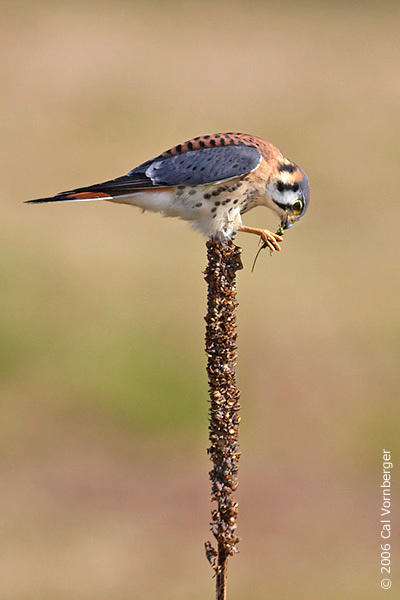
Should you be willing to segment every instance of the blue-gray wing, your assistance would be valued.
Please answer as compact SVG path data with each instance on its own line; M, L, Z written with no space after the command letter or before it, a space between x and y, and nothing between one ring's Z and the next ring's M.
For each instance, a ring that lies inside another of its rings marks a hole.
M105 182L60 193L56 196L29 201L31 203L35 203L92 199L110 196L116 197L156 188L182 185L191 186L218 182L243 176L257 169L263 157L257 148L244 145L209 147L185 152L171 156L160 156L155 159L150 160L137 167L124 176Z
M163 156L143 164L131 171L128 175L132 176L143 174L151 181L153 186L196 185L219 182L248 174L258 168L262 157L258 149L254 147L242 145L238 146L224 146L208 148L187 152L170 157Z

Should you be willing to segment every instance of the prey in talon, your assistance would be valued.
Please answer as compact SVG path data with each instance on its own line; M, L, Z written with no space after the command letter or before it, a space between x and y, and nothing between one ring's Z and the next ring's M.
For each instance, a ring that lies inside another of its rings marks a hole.
M258 258L262 250L268 247L269 247L270 251L270 255L272 256L275 249L277 249L273 247L265 241L262 241L262 238L260 238L260 246L257 252L253 262L251 272L253 272ZM273 234L279 241L283 241L283 235L284 231L282 227L283 226L280 226L275 234ZM278 250L280 250L280 246L278 244Z
M259 236L263 244L261 248L269 248L271 252L279 251L283 233L305 214L309 201L309 183L306 175L297 164L285 158L273 144L258 137L239 133L219 133L200 136L179 144L132 169L125 175L97 184L81 187L52 196L27 201L32 204L58 202L90 201L94 200L133 205L145 211L158 212L167 217L176 217L191 223L194 228L208 237L220 239L231 237L237 232L251 233ZM272 210L280 218L280 227L276 233L243 225L241 216L257 206L264 206Z

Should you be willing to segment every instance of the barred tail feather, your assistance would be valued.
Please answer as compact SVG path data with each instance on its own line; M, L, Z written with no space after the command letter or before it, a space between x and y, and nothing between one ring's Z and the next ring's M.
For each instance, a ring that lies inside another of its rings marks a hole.
M154 189L153 182L142 173L134 173L100 183L63 192L51 197L35 199L25 202L31 204L68 201L74 201L109 200L123 196L125 197L142 190Z

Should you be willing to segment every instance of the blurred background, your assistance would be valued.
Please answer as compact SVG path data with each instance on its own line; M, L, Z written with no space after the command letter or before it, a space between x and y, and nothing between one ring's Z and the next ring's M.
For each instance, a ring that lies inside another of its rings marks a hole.
M1 86L0 391L1 395L0 594L2 600L120 600L157 598L195 600L214 597L214 581L202 545L210 536L207 386L203 345L206 289L202 273L205 267L205 241L182 222L107 203L26 206L22 201L116 177L173 145L197 135L221 131L242 131L270 140L307 172L311 183L311 206L304 220L285 235L283 252L273 258L262 252L254 273L249 272L258 244L253 236L237 235L246 269L238 275L239 384L242 396L239 535L243 538L239 555L230 560L228 594L230 600L380 598L380 526L382 449L390 450L396 465L399 457L399 281L398 196L400 71L399 3L392 2L211 2L149 1L11 2L1 1ZM246 215L245 224L276 228L275 215L261 208Z

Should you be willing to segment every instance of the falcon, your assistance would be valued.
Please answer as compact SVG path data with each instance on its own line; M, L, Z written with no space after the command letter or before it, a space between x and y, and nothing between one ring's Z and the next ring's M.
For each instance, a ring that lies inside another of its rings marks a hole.
M53 202L100 200L133 205L145 211L159 212L168 217L177 217L189 222L198 230L208 237L221 238L240 232L256 234L272 252L280 250L281 234L305 214L309 201L309 183L306 175L297 164L285 158L277 148L269 142L249 134L233 133L222 133L200 136L175 146L156 157L141 164L125 175L105 182L60 193L52 197L29 200L30 204ZM257 206L266 206L278 215L281 223L277 234L265 229L244 226L242 222L242 215Z

